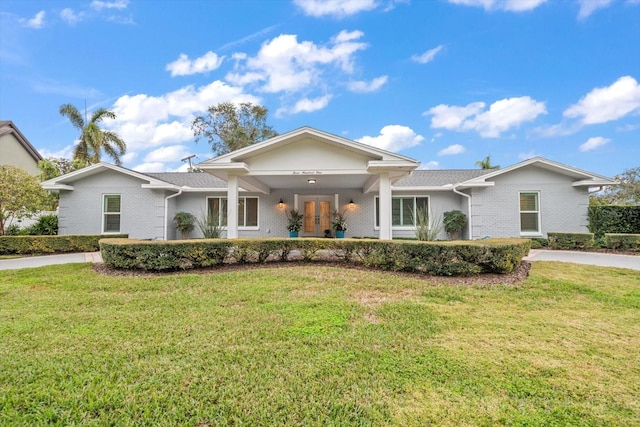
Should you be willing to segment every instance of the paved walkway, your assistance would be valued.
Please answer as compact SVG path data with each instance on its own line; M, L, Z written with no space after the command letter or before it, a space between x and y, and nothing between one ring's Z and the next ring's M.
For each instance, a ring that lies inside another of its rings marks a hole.
M523 259L534 262L537 261L554 261L631 269L640 270L640 256L609 254L590 252L578 252L554 250L548 250L532 249L527 257ZM102 258L100 252L92 252L90 253L80 253L53 255L19 258L14 259L0 260L0 270L18 269L38 267L48 265L74 263L95 262L102 262Z

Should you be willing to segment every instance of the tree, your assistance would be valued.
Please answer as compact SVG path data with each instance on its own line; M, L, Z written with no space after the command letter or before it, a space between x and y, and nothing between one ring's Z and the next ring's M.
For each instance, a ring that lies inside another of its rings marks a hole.
M276 131L266 124L268 108L247 102L238 104L234 104L230 102L225 102L208 108L206 115L196 117L192 124L192 129L196 142L205 137L211 146L214 154L221 155L242 148L278 135Z
M594 200L595 204L624 205L640 205L640 167L635 167L637 168L627 169L621 174L615 176L614 179L617 183L614 185L609 186L601 193L596 195Z
M474 164L482 169L498 169L501 167L498 165L492 165L491 162L490 156L487 156L484 160L480 160L476 162Z
M39 178L42 182L68 173L79 169L83 167L84 162L79 160L70 160L63 158L50 158L41 160L38 162L38 166L41 171ZM45 209L53 211L56 210L59 204L59 193L48 193Z
M66 116L77 129L81 132L79 142L75 147L73 153L73 159L82 163L82 166L100 162L103 151L114 160L117 165L121 165L121 161L120 157L126 153L126 144L115 132L101 129L98 125L104 118L115 119L116 115L112 112L103 108L97 110L91 115L91 119L88 124L76 107L70 104L66 104L61 106L59 111L61 115Z
M13 221L17 219L28 218L33 216L44 208L47 198L47 194L42 188L39 183L38 178L32 176L22 169L13 166L5 165L0 165L0 235L4 235L6 227L10 226Z
M76 160L71 160L63 158L57 158L51 157L39 161L38 166L41 171L39 176L42 181L45 181L74 171L82 168L82 161Z

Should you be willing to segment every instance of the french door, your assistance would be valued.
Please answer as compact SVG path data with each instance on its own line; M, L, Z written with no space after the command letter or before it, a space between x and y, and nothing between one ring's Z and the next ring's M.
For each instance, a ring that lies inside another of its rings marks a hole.
M300 201L303 215L303 226L301 232L301 236L308 237L319 237L324 236L326 230L331 230L331 224L332 204L333 196L301 196Z

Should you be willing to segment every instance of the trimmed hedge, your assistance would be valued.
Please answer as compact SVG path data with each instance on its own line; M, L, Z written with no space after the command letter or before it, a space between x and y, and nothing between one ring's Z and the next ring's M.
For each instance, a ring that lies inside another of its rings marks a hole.
M125 234L123 235L95 235L31 236L0 236L0 255L33 255L59 253L82 252L94 252L99 250L99 240L107 238L125 238L129 236Z
M581 249L586 249L593 248L594 244L594 237L593 233L568 233L548 232L548 240L549 246L553 249L562 249L566 250Z
M604 238L606 243L607 248L617 250L640 252L640 234L607 233Z
M171 271L205 267L213 267L231 263L260 263L299 260L309 261L320 259L362 265L375 269L451 276L487 273L509 273L519 266L523 257L529 253L530 239L490 239L478 241L448 242L388 241L361 239L306 239L212 239L173 241L144 241L125 239L100 240L100 248L104 262L111 267L121 269L134 269L152 271Z
M591 206L588 208L589 230L594 233L597 239L601 238L607 233L621 233L640 234L640 206L628 206L605 205L601 206Z

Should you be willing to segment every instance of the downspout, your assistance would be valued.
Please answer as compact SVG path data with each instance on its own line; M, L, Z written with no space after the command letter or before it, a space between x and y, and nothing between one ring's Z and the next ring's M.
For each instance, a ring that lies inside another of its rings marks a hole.
M472 211L471 196L465 193L458 191L457 188L458 185L454 185L452 189L454 193L458 194L467 198L468 204L468 215L469 219L468 223L469 229L469 240L473 240L473 234Z
M164 234L164 241L168 240L167 239L168 229L168 200L174 197L176 197L183 193L181 188L177 193L165 197L164 202Z

